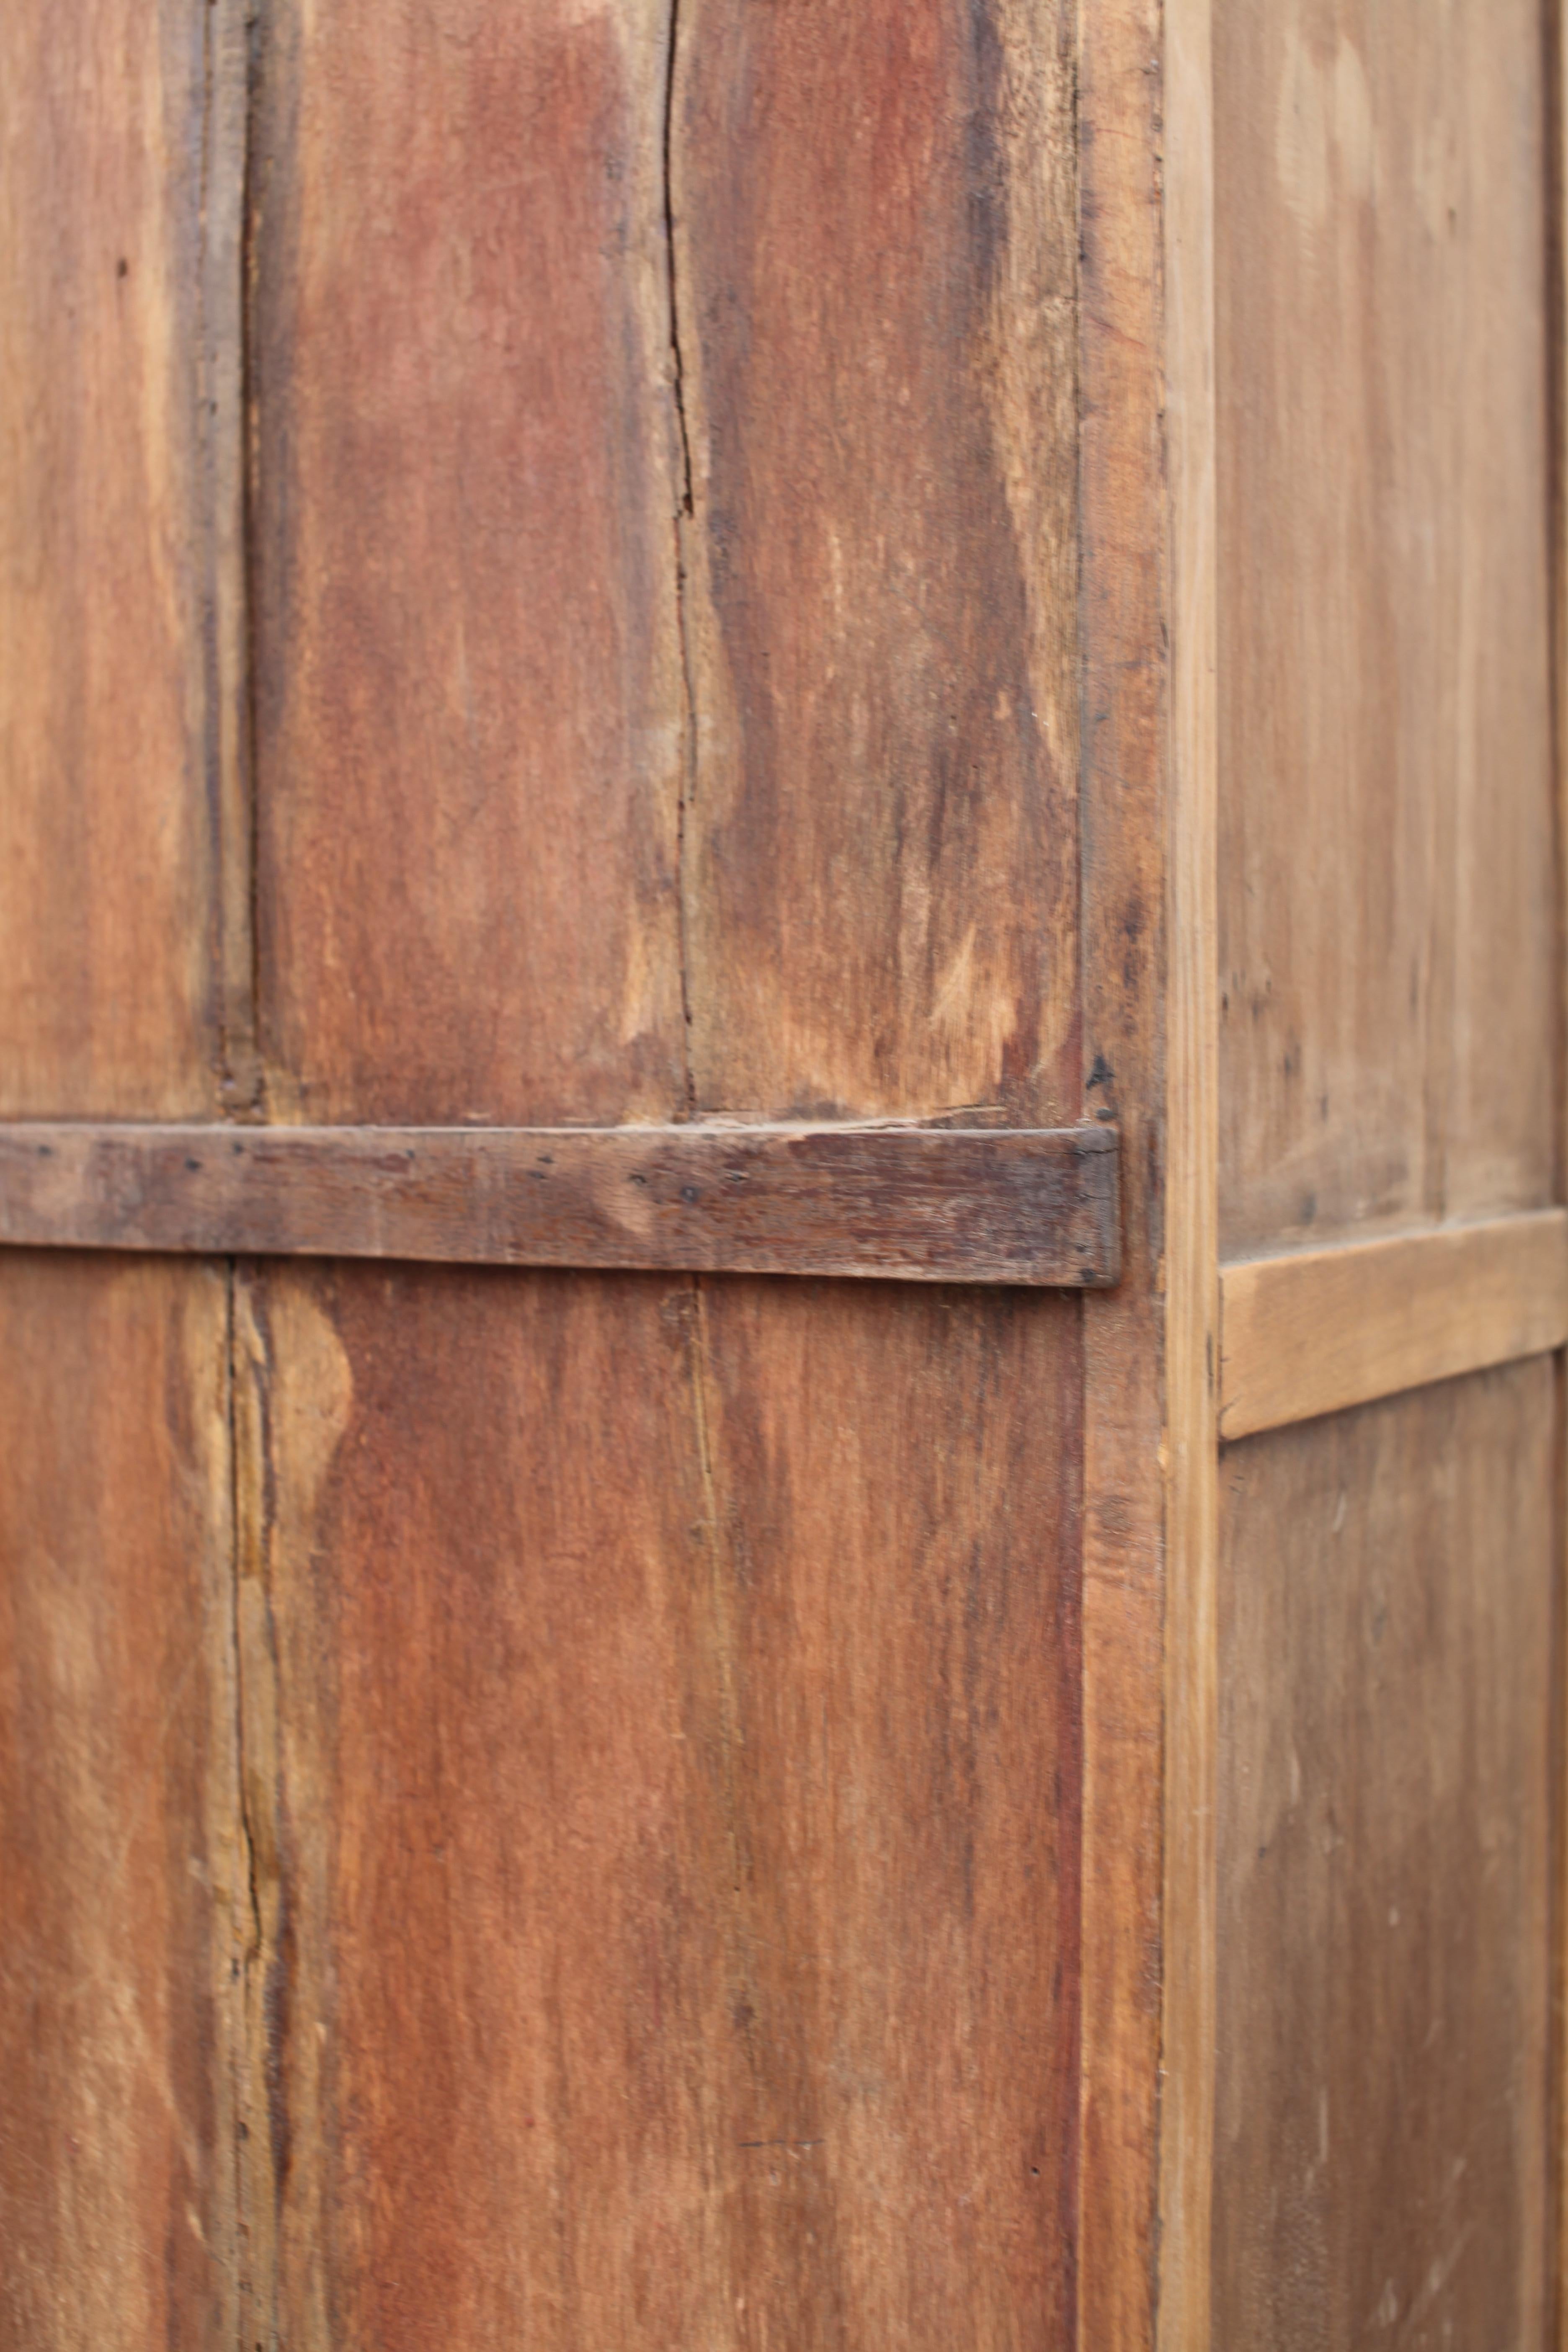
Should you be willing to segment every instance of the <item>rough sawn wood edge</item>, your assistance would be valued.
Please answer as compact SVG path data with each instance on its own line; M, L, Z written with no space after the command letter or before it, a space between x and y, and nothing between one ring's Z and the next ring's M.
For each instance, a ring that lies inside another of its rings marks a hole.
M1120 1274L1119 1152L1113 1127L1033 1130L833 1126L655 1126L610 1129L393 1129L24 1122L0 1126L0 1244L220 1255L331 1256L590 1269L723 1272L1102 1288Z

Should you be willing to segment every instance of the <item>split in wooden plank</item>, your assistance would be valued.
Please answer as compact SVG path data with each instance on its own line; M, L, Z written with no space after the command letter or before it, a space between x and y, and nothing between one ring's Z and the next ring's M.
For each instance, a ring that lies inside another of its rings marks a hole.
M791 1126L656 1126L602 1129L270 1128L28 1122L0 1126L0 1243L13 1245L821 1276L1106 1288L1120 1274L1117 1131L1100 1126L1039 1130Z
M1568 1210L1557 1208L1231 1264L1221 1268L1221 1437L1230 1439L1338 1412L1384 1397L1568 1345Z

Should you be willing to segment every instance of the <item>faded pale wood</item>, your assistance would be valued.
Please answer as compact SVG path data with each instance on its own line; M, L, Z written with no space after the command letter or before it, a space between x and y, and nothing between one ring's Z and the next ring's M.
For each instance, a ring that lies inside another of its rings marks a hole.
M1435 9L1424 0L1215 0L1221 747L1222 1245L1230 1255L1396 1223L1537 1207L1553 1198L1555 1092L1541 1080L1560 1054L1551 722L1542 8L1536 0Z
M206 799L208 682L204 657L205 512L197 399L203 266L204 36L209 12L200 0L168 0L152 13L128 0L88 0L64 13L43 0L8 0L0 27L0 1115L199 1117L216 1106L220 1053L209 909L216 849Z
M1163 425L1166 392L1161 292L1163 125L1161 12L1156 0L1078 0L1080 271L1079 343L1082 750L1082 1077L1085 1103L1121 1121L1127 1182L1124 1285L1085 1314L1084 1753L1078 2345L1083 2352L1146 2352L1154 2337L1162 1934L1164 1414L1159 1286L1166 887L1163 541L1168 524Z
M1210 2279L1215 2026L1215 1804L1218 1697L1216 1638L1218 1230L1217 711L1212 0L1167 0L1165 11L1165 319L1171 512L1171 719L1167 871L1165 1294L1165 1820L1158 2343L1162 2352L1211 2352Z
M1556 1048L1552 1063L1555 1097L1554 1198L1568 1198L1568 12L1562 0L1545 0L1542 50L1545 126L1546 258L1545 321L1548 360L1549 500L1557 864L1555 876L1560 922L1555 984ZM1568 1714L1558 1710L1554 1762L1554 1921L1552 1956L1551 2194L1548 2326L1559 2345L1568 2345ZM1563 1628L1568 1625L1568 1358L1557 1363L1558 1450L1554 1502L1558 1605L1556 1663L1563 1662Z
M507 1265L826 1275L1103 1286L1116 1282L1120 1257L1117 1136L1105 1127L1042 1131L691 1127L489 1130L49 1125L37 1121L0 1129L0 1244L229 1254L363 1256Z
M1060 2342L1070 2317L1076 2039L1079 1304L1057 1297L348 1267L258 1269L246 1282L246 1374L268 1450L246 1660L262 1914L281 1923L273 2029L252 2127L275 2151L280 2334L301 2347L540 2345L1008 2347Z
M252 314L259 1013L270 1102L288 1118L411 1122L612 1122L680 1116L685 1092L677 869L684 718L674 520L680 486L670 357L662 167L667 22L664 0L601 7L558 0L498 12L489 0L444 0L391 16L376 0L279 0L260 26Z
M211 2352L239 2343L233 2078L240 2042L234 1985L250 1920L235 1765L226 1280L205 1266L0 1255L0 2340L10 2352L137 2352L175 2343Z
M1227 1265L1221 1269L1220 1433L1227 1439L1310 1418L1568 1344L1568 1210L1558 1209Z
M1535 2347L1544 2342L1552 1660L1554 1372L1536 1361L1246 1442L1226 1454L1223 1485L1217 2095L1213 2343L1287 2352L1355 2352L1373 2342Z
M691 472L681 530L693 716L684 878L696 1106L793 1118L986 1109L1010 1125L1062 1125L1079 1109L1075 490L1073 25L1068 0L927 0L768 7L687 0L676 17L670 163L676 338Z

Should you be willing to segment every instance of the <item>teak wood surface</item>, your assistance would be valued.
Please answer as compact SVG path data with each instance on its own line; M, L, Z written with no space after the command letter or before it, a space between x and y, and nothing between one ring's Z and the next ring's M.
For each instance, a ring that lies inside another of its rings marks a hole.
M1564 1105L1563 46L1556 0L1436 10L1424 0L537 0L530 6L11 1L0 35L0 2348L792 2351L1358 2352L1370 2342L1562 2352L1564 2302Z

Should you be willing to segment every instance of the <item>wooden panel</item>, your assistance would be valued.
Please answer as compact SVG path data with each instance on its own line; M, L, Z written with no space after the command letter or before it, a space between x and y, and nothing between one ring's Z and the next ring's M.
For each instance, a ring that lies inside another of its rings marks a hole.
M616 1120L677 1116L685 1102L676 866L682 718L673 518L677 497L661 173L665 8L653 0L612 9L565 0L499 12L483 0L447 0L395 19L370 0L320 10L287 0L268 12L258 133L256 316L260 1008L272 1105L286 1117L426 1121Z
M1104 1127L1037 1132L850 1129L396 1129L89 1127L32 1122L0 1129L0 1243L229 1253L363 1256L528 1265L741 1271L1105 1286L1119 1269L1118 1139Z
M1220 1616L1219 1957L1214 2342L1323 2352L1376 2342L1528 2346L1542 2341L1546 2146L1553 1376L1544 1361L1488 1374L1242 1444L1225 1457Z
M685 875L697 1107L788 1118L989 1108L1013 1124L1064 1124L1079 1112L1074 257L1071 10L1016 0L879 0L776 7L692 0L679 16L671 157L680 384L690 450L687 634L696 720Z
M1557 1053L1548 643L1542 14L1536 0L1496 0L1482 9L1365 0L1219 0L1215 12L1221 691L1222 1243L1232 1253L1364 1223L1541 1206L1552 1197L1553 1092L1537 1081Z
M238 2340L234 2205L233 1998L249 1914L237 1800L232 1675L226 1283L207 1268L0 1255L0 1415L5 1433L0 1509L0 2074L5 2086L0 2140L0 2342L32 2352L140 2352L163 2343L225 2352Z
M1555 1210L1230 1265L1222 1270L1221 1433L1231 1439L1568 1345L1568 1211Z
M257 1274L246 1293L247 1417L263 1447L257 1586L242 1610L247 1761L271 1955L273 2043L251 2097L247 2220L265 2231L277 2187L279 2328L289 2345L646 2345L1009 2347L1058 2341L1070 2306L1075 2079L1078 1303L1044 1297L347 1268Z
M196 430L205 7L193 0L94 0L63 13L41 0L11 0L0 33L0 1113L195 1116L214 1101L219 1049L209 969L211 858L204 743L203 512Z

